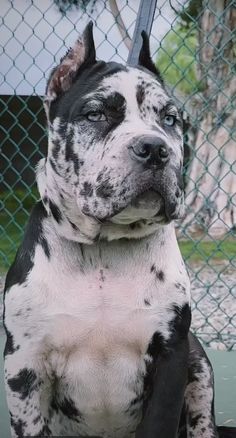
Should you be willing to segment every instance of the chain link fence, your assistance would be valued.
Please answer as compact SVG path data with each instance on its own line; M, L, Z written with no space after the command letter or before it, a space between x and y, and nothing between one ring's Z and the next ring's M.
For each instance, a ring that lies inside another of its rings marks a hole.
M183 110L185 133L185 160L186 216L178 227L179 243L192 280L193 329L205 344L220 349L236 349L236 248L235 235L236 213L236 107L235 103L236 87L236 10L234 1L193 0L188 2L158 0L150 40L153 57L176 100ZM139 5L137 0L116 0L78 1L78 8L74 5L77 1L55 0L2 0L0 35L1 46L0 67L1 158L0 163L0 271L2 277L12 261L20 241L32 205L38 197L34 176L34 168L39 159L46 154L47 144L46 124L42 103L46 80L53 66L73 43L88 21L92 19L95 25L94 33L98 58L126 62Z

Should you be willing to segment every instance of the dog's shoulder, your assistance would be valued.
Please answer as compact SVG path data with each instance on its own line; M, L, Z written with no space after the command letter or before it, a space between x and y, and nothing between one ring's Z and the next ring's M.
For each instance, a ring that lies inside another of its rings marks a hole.
M47 213L43 205L42 201L38 201L35 205L32 211L27 225L25 231L23 239L21 244L16 254L15 259L10 268L7 275L6 279L4 292L6 293L13 285L17 284L21 285L25 282L30 271L33 269L34 263L35 250L37 245L41 246L46 257L50 260L50 249L48 241L46 236L44 232L43 223L48 217Z

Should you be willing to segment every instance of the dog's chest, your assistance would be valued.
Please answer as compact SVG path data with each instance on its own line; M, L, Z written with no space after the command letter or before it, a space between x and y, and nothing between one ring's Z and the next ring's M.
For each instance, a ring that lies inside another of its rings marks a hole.
M88 433L111 431L112 436L122 436L122 428L134 430L140 417L142 405L143 381L146 371L147 362L149 358L147 354L148 347L154 333L159 330L168 338L168 323L171 316L167 312L167 304L168 278L164 285L146 270L140 267L135 276L128 272L122 275L102 266L83 276L79 275L65 277L61 275L55 278L46 311L47 328L44 340L45 364L49 374L57 376L58 385L57 389L59 398L67 394L79 410L84 422L81 427L80 433ZM116 429L117 435L113 434Z

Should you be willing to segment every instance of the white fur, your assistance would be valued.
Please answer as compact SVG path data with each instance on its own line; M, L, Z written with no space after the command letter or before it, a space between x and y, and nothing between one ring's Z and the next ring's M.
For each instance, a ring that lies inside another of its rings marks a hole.
M82 435L86 433L105 436L124 437L127 429L125 410L135 395L135 380L145 372L145 354L152 335L158 329L167 340L170 335L168 325L173 315L169 309L173 303L184 304L189 301L189 281L176 242L175 233L172 225L165 226L153 237L135 241L103 243L93 246L85 246L84 258L85 262L84 273L79 270L78 243L73 244L54 235L50 218L44 222L44 228L52 253L52 258L49 264L41 246L36 247L34 268L29 274L27 287L14 285L6 297L7 315L6 322L8 329L14 332L15 342L21 345L25 344L25 358L20 350L14 354L14 362L5 363L11 375L23 366L22 362L33 365L45 377L56 376L61 379L60 390L72 397L86 421L86 425L81 425L75 432ZM165 272L165 282L159 283L149 269L153 263ZM29 306L31 311L20 321L14 314ZM182 294L174 288L174 282L179 282L186 287L186 294ZM130 426L130 430L136 427L142 411ZM49 387L43 408L47 412L46 404L51 392ZM55 418L54 435L60 432ZM27 331L32 338L26 343L24 336ZM144 299L148 299L151 303L150 307L145 306ZM143 392L141 382L139 392ZM114 432L119 425L119 432Z

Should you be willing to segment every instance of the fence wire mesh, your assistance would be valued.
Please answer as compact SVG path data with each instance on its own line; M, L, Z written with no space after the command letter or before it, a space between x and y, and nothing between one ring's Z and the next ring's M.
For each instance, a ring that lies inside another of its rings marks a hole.
M185 170L186 216L178 226L179 243L192 280L193 329L205 344L221 349L236 349L236 251L235 236L236 214L236 75L236 9L234 0L191 0L187 2L158 0L150 39L153 58L183 112L185 132ZM52 68L75 40L89 19L93 19L97 58L126 62L139 4L137 0L96 0L88 1L44 0L2 0L0 36L1 45L0 62L1 150L0 173L0 270L3 276L13 259L18 246L32 205L38 197L34 176L35 165L40 158L46 154L47 144L46 124L42 103L46 80Z

